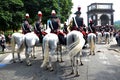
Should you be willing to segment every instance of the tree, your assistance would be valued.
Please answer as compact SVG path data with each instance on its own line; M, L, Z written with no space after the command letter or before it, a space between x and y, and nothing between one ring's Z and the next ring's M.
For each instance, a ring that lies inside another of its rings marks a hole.
M23 14L22 9L23 5L24 6L22 1L20 0L3 0L5 1L1 0L0 0L1 4L0 2L0 8L1 6L0 11L0 21L2 22L1 25L0 29L4 31L11 29L13 29L13 32L15 28L17 30L19 28Z

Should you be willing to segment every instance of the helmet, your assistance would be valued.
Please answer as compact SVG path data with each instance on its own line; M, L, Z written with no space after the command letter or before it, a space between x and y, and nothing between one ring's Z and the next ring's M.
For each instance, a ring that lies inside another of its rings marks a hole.
M38 16L41 17L42 16L42 12L40 11L38 11Z
M29 19L29 14L27 12L25 16L27 20L28 17Z
M56 14L55 10L52 10L51 15L56 15Z
M79 10L74 13L75 14L81 14L80 9L81 11L81 7L79 5L78 9Z
M57 18L55 10L52 10L50 18Z

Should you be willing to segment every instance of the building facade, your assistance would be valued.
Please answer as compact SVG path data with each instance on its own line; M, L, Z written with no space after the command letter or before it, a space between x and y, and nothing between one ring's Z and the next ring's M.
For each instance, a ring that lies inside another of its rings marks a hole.
M114 25L114 16L113 3L93 3L88 6L87 7L87 21L89 24L90 19L91 20L93 21L95 26L101 26L110 25Z

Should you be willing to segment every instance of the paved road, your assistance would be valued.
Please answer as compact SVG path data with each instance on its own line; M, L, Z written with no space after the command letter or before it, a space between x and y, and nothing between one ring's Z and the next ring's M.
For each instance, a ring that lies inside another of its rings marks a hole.
M21 63L11 63L10 61L12 57L11 58L11 54L7 53L2 55L0 55L0 80L120 80L120 47L117 46L115 41L112 41L109 45L107 44L101 43L103 44L97 44L96 47L96 55L94 56L89 56L89 49L84 49L83 51L83 55L82 60L84 65L83 66L79 66L79 70L80 76L78 77L74 77L74 75L69 75L71 71L70 63L69 58L65 56L63 57L64 61L65 62L60 63L56 62L55 63L56 59L52 60L54 61L54 64L55 70L52 72L47 71L41 68L40 67L40 66L42 62L41 51L41 47L37 47L36 49L36 53L37 57L36 59L32 59L32 66L27 67L25 62ZM24 53L22 51L21 55L23 60L25 59Z

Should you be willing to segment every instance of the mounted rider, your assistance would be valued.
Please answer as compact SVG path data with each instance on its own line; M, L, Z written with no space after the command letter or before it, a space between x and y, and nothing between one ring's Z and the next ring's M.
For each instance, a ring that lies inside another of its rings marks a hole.
M96 35L96 30L94 26L94 23L91 19L88 26L88 33L95 33Z
M78 11L77 11L74 13L76 16L72 18L72 25L71 30L76 30L80 31L81 27L83 27L83 18L81 16L80 18L81 12L80 13L81 7L78 7Z
M64 38L64 33L60 31L60 20L56 15L56 14L55 10L52 10L50 17L50 18L47 22L47 28L50 28L51 32L52 33L53 33L57 34L60 42L60 44L66 44L66 42Z
M28 21L29 15L28 13L27 13L24 20L22 24L22 33L25 34L29 32L31 32L31 28L32 28Z
M34 27L34 32L36 33L40 40L40 43L42 43L43 36L42 35L41 28L42 30L42 12L40 11L38 11L38 20L35 22Z
M67 27L68 27L65 21L64 23L63 31L66 35L68 32Z
M80 9L81 11L81 7L78 7L78 10L74 13L76 16L72 18L71 23L72 21L72 25L70 29L72 30L70 31L75 30L80 31L83 35L83 36L87 43L87 38L86 27L84 23L84 21L82 17L80 17L81 13Z

